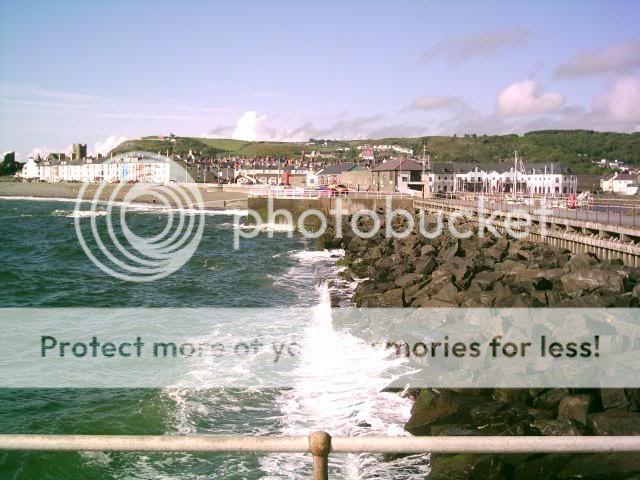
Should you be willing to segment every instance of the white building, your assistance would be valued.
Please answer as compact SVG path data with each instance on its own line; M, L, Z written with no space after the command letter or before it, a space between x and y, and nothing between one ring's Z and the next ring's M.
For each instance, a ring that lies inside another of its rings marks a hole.
M553 196L568 195L577 191L577 176L559 164L548 164L532 165L526 168L520 167L516 170L515 165L508 163L503 163L488 165L461 163L433 163L423 172L423 181L425 185L425 195L466 192L495 194L516 192L533 196Z
M639 188L637 184L637 177L629 174L623 174L617 173L612 176L603 178L600 181L601 189L605 192L627 195L634 195L638 193Z
M553 196L573 194L577 194L577 176L561 165L554 163L546 164L532 165L526 169L526 176L527 192L532 195L540 195Z
M103 159L92 158L72 159L65 157L49 156L38 164L37 162L27 163L23 168L23 175L25 179L36 179L48 182L58 182L63 181L120 183L133 182L164 184L174 182L192 183L193 179L189 174L185 161L173 160L168 157L140 151L141 152L130 152Z
M40 164L42 160L38 158L37 160L33 158L29 158L25 163L22 168L21 173L21 177L26 180L40 180Z

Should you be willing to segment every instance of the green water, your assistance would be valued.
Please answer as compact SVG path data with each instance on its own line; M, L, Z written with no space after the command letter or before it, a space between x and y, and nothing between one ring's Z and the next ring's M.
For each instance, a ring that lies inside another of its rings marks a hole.
M274 240L263 236L246 242L241 252L231 249L232 217L225 215L207 216L203 239L195 255L184 267L169 277L150 283L128 283L107 276L88 260L77 241L72 218L73 203L65 202L0 200L0 279L2 307L60 307L83 306L116 307L175 307L222 306L267 307L299 304L300 299L295 291L276 286L273 281L295 263L285 252L303 247L300 238L290 239L284 233L276 233ZM4 433L94 434L155 434L182 433L185 421L201 433L261 433L278 431L271 420L275 392L207 391L183 393L176 402L176 393L159 390L93 390L45 389L11 390L3 389L0 398L0 430ZM148 455L119 453L103 454L2 452L0 456L0 478L66 479L99 478L260 478L264 475L255 456L163 454ZM129 217L138 232L152 234L165 222L166 214L143 212ZM188 413L180 411L185 402L198 403L198 408Z
M203 238L193 257L171 276L149 283L131 283L112 278L97 268L85 255L75 234L72 202L10 200L0 199L0 307L312 307L320 312L292 328L291 334L301 335L306 343L297 366L291 372L290 387L279 389L166 388L162 389L52 389L0 390L0 432L42 434L213 434L302 435L321 428L335 435L401 435L411 404L394 394L381 392L387 382L379 375L386 367L385 361L368 344L332 326L328 288L321 280L335 277L335 260L326 252L310 252L312 243L299 237L276 232L271 239L266 232L242 242L241 250L233 250L233 216L207 214ZM310 467L307 455L268 455L101 453L0 452L0 479L209 479L213 478L266 479L310 478ZM374 455L331 456L331 478L423 479L428 467L423 457L405 457L389 461ZM167 221L165 212L141 211L128 215L127 222L138 235L149 236L159 232ZM231 336L268 330L269 321L226 332ZM106 229L105 215L94 218L101 233ZM321 353L326 344L334 346L331 361ZM81 229L88 233L91 218L80 218ZM259 368L264 375L265 365L250 365L245 368Z

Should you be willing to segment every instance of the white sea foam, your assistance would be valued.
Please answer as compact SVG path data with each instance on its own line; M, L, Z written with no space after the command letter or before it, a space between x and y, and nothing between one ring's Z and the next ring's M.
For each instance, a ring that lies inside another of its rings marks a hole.
M327 249L323 250L313 251L306 250L289 252L293 258L306 262L311 262L315 261L319 259L338 258L344 256L345 253L343 249L332 249L328 250Z
M405 364L405 358L390 359L388 352L383 347L375 348L345 330L336 330L332 322L330 288L326 282L313 289L309 289L309 276L327 275L327 269L337 271L331 263L331 257L345 254L343 250L295 251L288 254L299 262L275 282L295 290L307 303L310 295L315 295L315 312L303 332L301 355L297 367L292 370L290 376L294 388L282 394L278 407L282 414L283 429L278 433L285 435L305 435L314 430L325 430L334 435L359 436L364 435L406 436L404 426L410 415L412 401L397 394L382 391L394 378L388 371ZM427 455L415 455L385 462L377 455L363 454L330 458L331 465L340 469L344 478L386 478L423 479L429 471ZM303 455L268 455L261 460L262 469L269 474L263 478L272 479L288 476L296 478L309 470L308 458ZM334 289L353 289L357 285L333 279Z
M80 218L91 217L104 216L108 214L108 212L104 210L97 210L93 211L89 210L60 210L56 209L50 214L53 216L57 216L71 218Z
M61 202L76 203L78 200L70 198L52 197L42 197L20 196L0 196L0 200L24 200L33 201L56 202ZM91 200L79 200L83 203L87 203L91 202Z
M290 232L295 231L295 227L288 224L272 223L263 223L258 225L250 224L233 224L226 223L220 225L222 226L236 229L249 230L271 231L276 232Z

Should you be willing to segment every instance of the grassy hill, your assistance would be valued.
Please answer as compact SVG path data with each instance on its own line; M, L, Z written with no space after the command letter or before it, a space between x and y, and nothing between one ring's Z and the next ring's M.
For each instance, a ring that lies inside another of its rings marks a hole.
M416 138L389 138L338 142L344 146L356 146L360 144L394 144L413 148L417 154L421 154L423 141L427 141L433 161L498 162L511 162L515 149L528 163L559 162L571 167L578 173L596 173L602 171L590 163L592 159L598 160L604 158L611 160L617 159L632 165L640 165L640 132L631 134L586 131L582 130L548 130L531 132L521 136L515 135L477 136L468 135L457 137L435 136ZM258 156L299 156L303 150L319 149L302 143L272 142L250 142L228 139L214 139L190 137L175 137L175 145L171 140L154 137L146 137L125 142L115 149L114 154L132 150L144 150L186 154L190 149L208 155L220 155L229 154L249 157ZM321 147L320 151L335 151L337 144L330 147Z

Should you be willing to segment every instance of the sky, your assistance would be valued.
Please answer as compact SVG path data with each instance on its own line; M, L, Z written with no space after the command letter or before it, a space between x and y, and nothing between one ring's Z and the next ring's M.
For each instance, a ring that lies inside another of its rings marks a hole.
M625 132L640 131L640 3L635 0L527 1L418 0L340 1L167 1L0 0L0 151L15 150L23 160L35 152L67 151L72 143L87 143L91 153L105 153L125 139L157 134L253 140L304 141L310 138L352 139L400 136L524 133L536 129L575 128Z

